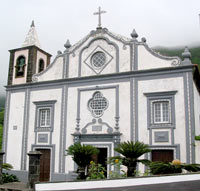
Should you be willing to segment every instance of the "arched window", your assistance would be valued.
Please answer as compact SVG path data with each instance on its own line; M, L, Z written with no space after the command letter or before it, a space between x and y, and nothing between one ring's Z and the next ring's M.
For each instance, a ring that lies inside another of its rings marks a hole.
M41 59L39 61L38 73L42 72L44 69L44 61L45 60Z
M25 57L23 56L19 56L17 59L16 64L15 68L16 66L16 77L23 77L24 76L25 68Z

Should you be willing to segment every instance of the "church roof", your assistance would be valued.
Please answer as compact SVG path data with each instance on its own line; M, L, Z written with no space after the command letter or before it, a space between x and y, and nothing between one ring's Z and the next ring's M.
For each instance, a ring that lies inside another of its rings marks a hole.
M34 45L40 48L41 48L40 43L38 38L37 33L35 29L34 21L32 21L32 23L30 27L29 31L23 44L22 47L25 47Z

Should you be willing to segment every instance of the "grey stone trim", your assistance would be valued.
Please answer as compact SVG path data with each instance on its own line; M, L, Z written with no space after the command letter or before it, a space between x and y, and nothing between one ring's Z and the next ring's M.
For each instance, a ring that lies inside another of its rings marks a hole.
M134 139L134 122L133 109L135 108L134 105L134 101L135 97L133 95L134 89L133 85L134 83L134 79L131 79L130 82L130 140L133 141Z
M54 106L56 102L56 100L48 100L46 101L40 101L32 102L36 105L35 114L35 127L34 131L37 132L44 132L48 131L52 132L54 127ZM50 108L51 114L50 112L51 116L50 115L51 122L51 126L49 127L40 127L40 119L39 110L43 108L47 108L46 107Z
M134 53L133 44L131 44L130 47L130 71L133 71L134 59Z
M51 150L51 154L50 167L50 181L52 176L52 175L55 171L55 146L54 144L50 145L38 145L32 144L31 147L31 151L34 151L38 149L49 149Z
M88 35L72 46L70 47L69 52L71 54L75 55L75 53L74 52L80 47L91 37L92 31L88 34Z
M105 49L98 45L88 56L84 61L84 62L93 72L97 74L101 74L101 73L108 64L112 61L113 57L113 56L108 53ZM106 62L103 66L103 68L102 66L98 72L96 72L98 71L94 69L96 68L93 68L91 64L87 63L87 60L90 58L92 58L92 55L96 53L95 52L99 52L99 50L97 51L95 50L98 48L102 49L102 52L108 57L109 55L110 59L107 61Z
M103 29L94 31L92 31L84 38L70 48L70 54L74 54L75 50L76 50L80 47L90 38L96 36L96 34L97 34L101 33L103 37L104 34L106 34L116 40L124 44L125 45L127 45L131 43L131 39L123 40L125 39L118 37L120 36L115 35L112 33L107 30L109 29L104 28Z
M77 98L77 110L76 127L76 133L81 133L79 132L80 130L80 108L81 96L81 92L84 91L93 91L105 89L115 89L116 100L116 104L115 119L115 129L117 133L119 129L119 117L120 119L119 114L119 85L111 85L109 86L99 86L83 88L79 88L77 89L78 93Z
M63 57L63 59L64 59L63 55L57 55L53 62L48 65L46 69L39 73L33 75L32 78L32 82L37 82L38 81L38 77L42 75L51 69L56 62L56 61L59 57ZM64 71L64 67L63 65L63 69ZM64 61L63 62L64 64Z
M85 49L89 48L89 47L94 41L99 40L105 40L108 44L113 46L114 48L115 46L116 54L116 71L118 74L119 70L119 48L117 44L113 42L111 42L108 38L101 36L103 37L97 37L91 40L86 46L82 48L79 54L79 62L78 73L78 77L82 76L81 75L81 70L82 58L82 54Z
M125 38L128 40L124 40L121 36L121 39L119 34L118 36L109 31L109 30L105 28L103 29L105 33L114 39L124 44L125 45L130 45L128 44L132 43L132 39L128 38Z
M180 161L180 144L177 144L173 145L157 145L151 146L153 145L149 146L151 148L149 149L156 150L173 150L174 152L174 159L179 159ZM148 159L151 160L152 160L152 157L151 152L148 156Z
M152 129L170 129L171 131L171 144L175 143L174 142L174 129L176 128L175 115L175 93L176 95L177 91L168 91L166 92L158 92L144 93L145 96L147 96L147 127L149 131L149 144L152 145ZM154 124L152 120L154 120L153 111L153 105L150 103L157 100L169 100L170 104L170 123L162 123Z
M60 135L60 147L59 164L59 173L64 173L65 171L65 152L66 140L66 136L67 120L67 110L68 94L68 89L66 85L65 85L62 90L62 101L61 114L61 118Z
M8 85L12 85L13 79L14 65L14 56L15 58L14 52L10 52L9 68L8 73L8 78L7 83Z
M139 137L138 132L138 81L134 78L130 80L130 140L133 141L137 141L138 139L138 135Z
M113 133L113 128L107 123L105 121L104 123L100 117L98 120L94 119L91 120L93 121L88 123L82 128L81 133L85 134L87 133L87 129L90 125L92 127L92 131L102 131L102 125L105 125L107 128L107 133ZM97 122L101 125L95 125L97 121L99 121ZM96 128L98 130L93 130Z
M48 134L44 133L40 133L40 135L38 132L38 143L48 143Z
M7 158L7 154L8 150L7 152L8 137L9 123L10 107L11 92L7 91L6 94L6 98L5 109L4 118L3 133L3 140L2 151L4 151L5 152L4 157L4 162L6 162Z
M188 74L186 74L188 73L184 74L184 92L185 108L185 127L186 143L186 163L188 163L188 165L191 161L191 156L190 152L191 150L190 151L191 144L190 146L191 142L191 137L189 123L189 113L191 113L187 110L189 110L189 95L188 78Z
M147 98L147 125L148 129L153 128L166 128L172 127L170 128L175 128L175 100L174 95L178 92L176 91L168 91L164 92L160 92L144 93L144 94ZM170 122L168 123L162 123L154 124L152 120L153 120L154 116L153 117L152 107L151 102L157 101L158 100L169 100L170 104Z
M22 143L21 156L21 170L26 170L27 164L27 154L28 150L27 152L28 140L28 132L29 116L29 112L30 108L29 110L30 104L30 90L28 89L26 89L25 94L25 99L24 108L23 129Z
M66 84L69 86L73 87L82 85L86 84L89 85L94 84L98 82L107 83L119 81L127 81L131 78L138 78L138 80L146 80L164 78L174 77L183 76L182 74L185 72L189 72L192 71L193 65L186 65L188 66L171 67L155 69L143 70L134 71L117 73L99 75L97 76L91 76L72 78L46 81L34 83L21 84L9 86L4 86L9 90L14 90L19 91L20 89L29 88L33 89L33 90L41 88L47 88L48 86L48 89L57 87L56 88L56 89L62 85Z
M137 43L134 43L134 62L133 69L134 71L138 70L138 47Z
M146 43L138 43L138 45L143 45L148 52L149 52L154 56L161 59L168 60L173 60L177 63L173 63L174 66L177 66L181 64L181 59L179 57L175 56L171 57L167 56L164 56L156 52L150 48L149 47Z
M66 53L64 56L63 67L63 79L68 78L69 70L69 51L67 48Z
M155 132L154 133L154 141L157 142L169 142L169 132L167 131L157 131Z
M139 137L138 122L138 118L139 120L138 115L138 81L136 78L134 83L135 89L134 93L135 101L135 105L134 103L135 107L134 111L135 119L135 141L138 141Z
M195 163L195 158L196 160L195 153L195 121L194 106L194 97L193 82L193 75L191 71L190 73L188 73L189 90L190 104L189 102L190 106L190 115L189 113L191 120L190 118L191 122L190 122L191 124L191 157L192 155L191 163Z
M195 144L194 138L195 134L194 117L194 106L193 87L193 83L192 73L190 72L184 74L184 90L185 108L185 113L186 139L186 151L187 157L186 155L187 161L185 162L190 163L195 163L195 147L194 142Z

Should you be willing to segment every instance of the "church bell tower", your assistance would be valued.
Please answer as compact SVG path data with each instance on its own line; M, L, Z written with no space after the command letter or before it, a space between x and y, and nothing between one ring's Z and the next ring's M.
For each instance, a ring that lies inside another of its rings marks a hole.
M41 48L35 28L34 21L32 21L29 31L21 48L20 48L9 50L10 54L9 70L8 75L8 85L12 85L28 83L32 81L32 78L33 74L39 73L43 71L50 63L50 61L51 55L43 50Z

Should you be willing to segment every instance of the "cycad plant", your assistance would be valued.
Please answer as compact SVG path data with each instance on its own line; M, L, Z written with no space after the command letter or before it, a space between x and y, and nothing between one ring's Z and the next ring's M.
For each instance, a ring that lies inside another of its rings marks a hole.
M66 150L68 155L72 155L72 158L74 161L78 166L78 167L77 171L79 175L78 178L80 179L84 179L86 178L85 173L85 168L90 165L90 161L92 160L92 156L99 153L99 150L95 147L91 145L82 145L79 143L74 143L76 144L72 145Z
M127 142L120 143L115 149L115 151L121 154L123 156L113 157L113 159L116 158L122 159L122 164L127 167L127 175L128 177L133 176L135 176L136 172L137 163L141 162L142 163L146 165L150 163L150 161L146 159L139 159L142 155L151 151L148 145L138 141L134 143L134 142L130 141L132 142L127 141Z

